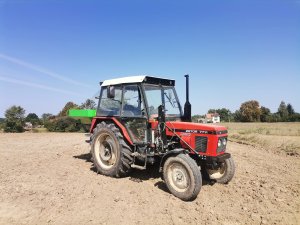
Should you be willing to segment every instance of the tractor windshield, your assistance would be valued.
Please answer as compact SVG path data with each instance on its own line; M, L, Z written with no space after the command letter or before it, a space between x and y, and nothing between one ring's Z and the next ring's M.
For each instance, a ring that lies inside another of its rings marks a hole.
M144 85L145 92L148 105L148 111L150 115L150 117L154 118L158 116L158 108L164 101L166 112L166 117L169 120L174 118L175 119L179 119L181 116L181 112L174 88L175 87L166 86L146 85Z

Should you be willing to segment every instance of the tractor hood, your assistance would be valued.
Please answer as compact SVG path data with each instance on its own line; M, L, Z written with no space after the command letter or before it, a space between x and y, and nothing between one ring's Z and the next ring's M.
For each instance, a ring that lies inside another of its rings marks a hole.
M227 131L226 127L222 126L215 125L211 125L195 123L188 122L168 121L166 123L169 128L175 130L175 132L193 133L210 134L226 134L227 132Z

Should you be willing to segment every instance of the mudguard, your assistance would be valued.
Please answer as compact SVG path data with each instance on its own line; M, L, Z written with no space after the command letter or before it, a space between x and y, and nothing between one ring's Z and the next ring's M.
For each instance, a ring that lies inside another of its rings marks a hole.
M189 151L185 149L181 148L176 148L178 149L174 149L165 153L161 159L160 163L159 172L162 172L162 169L164 164L168 157L173 156L175 156L182 153L185 154L187 154Z
M133 145L133 141L131 140L130 136L127 131L127 130L123 124L119 122L116 118L112 117L94 117L91 124L90 131L91 135L93 133L93 129L95 128L97 124L103 121L112 121L121 131L124 136L124 139L131 145Z

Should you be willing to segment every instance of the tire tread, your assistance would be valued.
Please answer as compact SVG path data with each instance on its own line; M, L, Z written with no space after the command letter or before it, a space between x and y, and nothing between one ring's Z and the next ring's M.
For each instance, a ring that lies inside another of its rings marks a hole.
M97 124L97 126L93 129L93 133L91 137L91 145L92 161L97 171L97 173L114 177L124 177L130 172L133 159L132 155L132 151L128 144L125 141L123 136L118 128L112 123L108 124L103 121L101 123ZM121 152L120 153L120 158L117 166L110 171L103 171L96 161L96 159L94 149L94 142L97 137L99 133L106 129L112 132L118 142L119 148Z

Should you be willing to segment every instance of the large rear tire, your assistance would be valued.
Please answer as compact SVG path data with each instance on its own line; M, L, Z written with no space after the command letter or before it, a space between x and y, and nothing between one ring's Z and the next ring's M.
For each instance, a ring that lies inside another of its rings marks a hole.
M100 122L93 131L93 134L91 138L91 148L92 160L97 171L101 174L114 177L122 177L127 175L130 171L133 158L131 157L132 152L130 147L125 143L123 136L120 132L118 128L113 124L108 124L104 122Z
M167 186L171 193L175 196L185 201L190 201L195 199L200 191L202 184L202 179L200 169L197 165L195 161L187 155L183 154L180 154L176 156L170 156L164 164L163 169L163 176Z
M226 184L231 181L234 176L235 172L235 164L232 158L228 158L230 159L225 159L225 161L220 164L219 168L215 170L207 169L207 172L210 178L210 179L214 180L218 183Z

